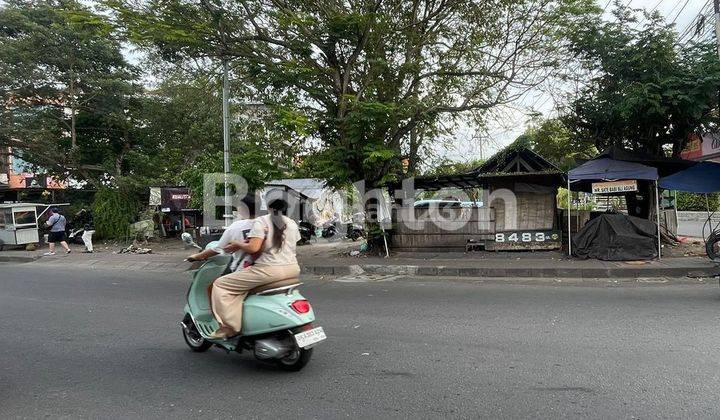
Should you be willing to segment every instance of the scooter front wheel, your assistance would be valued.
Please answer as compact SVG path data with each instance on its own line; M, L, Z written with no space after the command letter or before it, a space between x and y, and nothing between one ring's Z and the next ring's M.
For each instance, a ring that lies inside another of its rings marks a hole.
M277 360L277 364L284 370L289 371L299 371L309 362L312 355L313 349L307 349L297 348L287 356L281 359Z
M198 331L193 321L187 317L182 324L183 337L186 343L190 348L194 352L203 352L208 350L213 344L202 337Z

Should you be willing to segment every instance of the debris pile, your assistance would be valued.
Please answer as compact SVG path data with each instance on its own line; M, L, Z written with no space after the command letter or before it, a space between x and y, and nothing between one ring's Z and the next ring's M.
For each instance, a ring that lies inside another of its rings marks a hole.
M140 247L137 243L133 243L127 247L120 250L118 253L122 254L123 253L148 254L152 253L152 249Z

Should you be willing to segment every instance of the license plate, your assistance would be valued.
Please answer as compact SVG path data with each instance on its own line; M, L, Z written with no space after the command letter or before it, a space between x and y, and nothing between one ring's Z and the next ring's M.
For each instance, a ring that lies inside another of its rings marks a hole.
M324 340L327 338L322 327L317 327L310 330L296 334L294 336L298 346L304 348L311 346Z

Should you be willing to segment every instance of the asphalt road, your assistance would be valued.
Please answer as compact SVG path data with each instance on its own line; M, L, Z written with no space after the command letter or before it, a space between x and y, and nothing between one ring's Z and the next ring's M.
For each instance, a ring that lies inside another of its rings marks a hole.
M720 291L718 285L617 287L543 286L487 284L396 282L365 283L315 282L304 288L330 338L317 349L310 364L300 373L287 373L254 360L249 354L229 354L217 349L199 355L185 348L178 326L188 279L154 273L146 274L136 271L85 271L29 265L0 265L0 325L2 352L0 359L0 418L479 418L719 418L720 412Z

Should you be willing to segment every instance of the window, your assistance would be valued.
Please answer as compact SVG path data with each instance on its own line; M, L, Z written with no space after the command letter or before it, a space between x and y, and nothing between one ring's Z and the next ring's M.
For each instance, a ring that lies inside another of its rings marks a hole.
M11 209L7 208L2 208L4 209L0 209L0 229L5 229L7 225L13 226Z
M27 228L29 224L36 228L36 212L33 210L24 210L20 211L15 211L14 213L15 221L15 225L18 227L25 225Z

